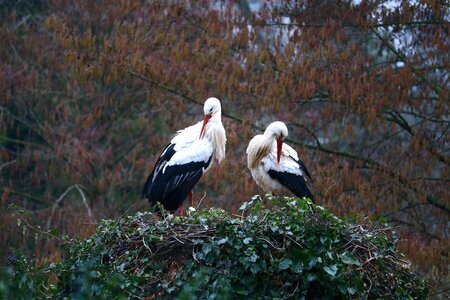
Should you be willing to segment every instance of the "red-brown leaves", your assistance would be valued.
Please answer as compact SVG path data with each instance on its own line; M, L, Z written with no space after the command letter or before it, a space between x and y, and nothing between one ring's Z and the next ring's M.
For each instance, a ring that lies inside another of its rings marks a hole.
M213 4L208 1L179 1L166 4L162 1L120 1L113 5L107 1L54 1L52 12L33 19L35 23L16 27L18 20L11 15L0 22L0 54L0 93L4 101L0 116L0 146L0 165L12 160L18 161L2 169L2 185L8 188L12 186L30 198L9 193L4 201L26 205L30 210L41 209L38 220L47 220L49 208L32 202L33 196L41 198L50 206L72 184L82 185L99 218L118 216L137 200L141 188L157 157L176 130L201 119L201 106L186 99L193 99L199 103L211 95L221 99L228 138L226 162L219 168L220 178L215 181L212 172L199 183L197 195L207 192L203 207L214 205L232 211L255 193L262 193L251 179L245 165L245 149L250 138L261 131L255 129L278 119L290 124L289 135L313 176L318 203L325 205L339 214L389 215L389 220L402 226L403 234L412 236L411 248L405 241L405 250L420 246L419 236L442 236L447 213L445 201L448 193L447 141L448 111L448 25L443 21L448 14L438 1L423 1L416 4L404 1L391 9L376 1L363 1L359 4L330 1L298 1L271 6L246 14L230 3ZM56 225L73 234L86 229L77 222L85 221L79 195L70 194ZM430 251L437 262L437 245ZM426 266L426 258L417 256L418 262ZM75 224L64 224L66 218Z

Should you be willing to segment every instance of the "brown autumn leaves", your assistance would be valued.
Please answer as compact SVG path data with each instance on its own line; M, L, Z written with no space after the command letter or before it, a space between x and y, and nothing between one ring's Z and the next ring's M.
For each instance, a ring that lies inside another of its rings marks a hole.
M449 205L448 109L449 41L448 8L434 0L387 8L377 1L353 5L346 1L275 1L273 5L250 7L247 2L178 1L170 3L139 1L64 1L60 0L21 12L18 7L7 9L1 24L0 69L1 117L1 168L2 207L15 203L30 211L38 224L45 224L52 214L50 227L71 234L89 234L88 224L98 219L118 216L137 201L140 190L159 153L174 131L201 119L201 105L208 96L215 96L222 100L228 141L226 161L202 179L194 191L199 199L207 192L201 206L221 207L231 212L255 193L261 193L245 167L245 148L251 137L272 121L284 120L289 128L289 142L299 153L312 173L317 202L341 216L357 214L374 217L384 216L398 228L405 239L400 246L427 273L433 264L441 275L447 271L439 268L447 250ZM79 185L85 193L94 214L94 220L88 218L78 190L73 188L57 208L52 210L57 199L72 185ZM16 242L14 219L2 210L6 230L0 237L7 246ZM51 243L25 240L38 248L52 250Z

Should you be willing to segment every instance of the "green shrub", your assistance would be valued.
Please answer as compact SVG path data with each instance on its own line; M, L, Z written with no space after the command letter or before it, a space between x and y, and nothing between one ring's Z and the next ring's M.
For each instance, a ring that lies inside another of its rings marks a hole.
M407 262L396 249L397 236L395 231L387 225L363 220L341 220L322 207L312 204L309 200L288 198L270 198L270 208L266 208L256 196L241 207L242 216L230 217L224 210L212 209L199 212L191 211L187 217L170 216L164 219L152 213L137 213L124 219L103 221L93 236L85 240L67 240L63 248L65 255L61 262L36 267L24 258L19 258L5 285L0 287L0 291L7 292L8 286L14 286L30 297L113 299L140 297L195 299L281 298L292 297L298 299L380 298L401 299L424 299L427 293L426 283L410 270Z

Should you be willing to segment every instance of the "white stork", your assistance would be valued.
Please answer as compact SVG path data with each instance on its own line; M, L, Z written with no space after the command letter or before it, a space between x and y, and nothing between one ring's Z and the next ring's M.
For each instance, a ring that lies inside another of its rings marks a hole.
M306 167L294 149L285 143L282 143L288 134L288 130L285 124L281 120L270 124L262 135L256 135L250 142L246 150L247 156L247 163L253 178L258 185L265 191L273 194L286 192L288 190L299 198L306 197L314 201L314 197L310 190L308 181L306 177L311 177Z
M204 120L186 128L178 131L171 141L162 152L155 165L144 186L142 194L153 204L160 202L167 211L174 212L181 206L188 195L190 196L190 206L192 206L192 189L202 176L211 166L215 158L219 164L225 156L225 149L226 139L225 130L221 121L221 104L219 99L215 98L208 98L204 104Z

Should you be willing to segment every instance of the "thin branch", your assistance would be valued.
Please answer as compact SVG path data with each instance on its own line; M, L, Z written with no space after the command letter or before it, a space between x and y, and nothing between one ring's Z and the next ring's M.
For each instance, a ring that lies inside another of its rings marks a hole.
M450 178L444 178L428 177L417 177L415 178L410 178L411 181L417 181L421 180L428 181L439 181L450 182Z
M21 123L41 138L44 142L52 151L56 152L54 145L48 141L46 137L40 132L35 128L37 127L41 128L40 124L31 125L27 122L18 117L9 111L6 107L0 106L0 111L2 111L9 115L12 118L18 122ZM25 141L18 140L9 138L4 136L0 136L0 140L4 140L8 142L12 142L19 143L25 145L40 147L46 147L42 144ZM86 174L79 169L72 163L70 159L63 155L62 157L64 161L85 179L89 182L90 181ZM33 115L35 114L31 112Z
M438 119L428 116L426 116L412 112L413 111L398 111L399 113L403 114L407 114L426 120L435 123L449 124L450 122L450 120Z
M389 109L383 113L388 116L384 118L388 121L389 121L393 122L402 128L412 136L416 136L416 133L409 124L398 111L392 109ZM425 143L425 147L424 148L432 154L436 156L437 156L438 160L445 164L450 165L450 160L443 156L433 147L431 142L425 137L427 139L427 143ZM421 120L421 121L417 123L421 123L425 120Z
M393 211L389 213L383 214L381 215L384 217L389 217L398 213L404 211L414 208L418 206L428 205L428 203L412 203L414 204L408 205L396 211Z
M306 126L302 124L296 123L288 123L285 125L293 125L301 128L307 131L313 138L316 142L316 144L319 148L321 145L320 141L319 139L313 131L311 130Z
M395 123L402 128L412 136L414 133L412 130L411 126L409 124L401 115L401 114L394 110L390 109L389 109L383 113L387 116L384 118L388 121L391 121Z
M204 192L204 194L197 205L196 208L197 210L199 208L206 196L206 192Z
M2 141L12 143L25 145L37 147L46 147L43 145L38 143L30 142L22 140L15 139L9 138L5 136L0 136L0 141Z
M409 63L406 56L395 48L393 45L384 38L381 35L375 28L371 28L371 32L374 33L377 38L382 42L384 46L388 49L396 56L398 60L404 62L405 64L409 64ZM417 68L411 65L411 68L412 72L416 74L422 81L424 83L430 87L436 94L440 94L440 89L437 87L431 84L423 73Z
M66 190L55 202L52 207L51 215L50 216L47 221L47 230L50 230L50 225L57 207L59 206L69 192L74 189L77 189L80 194L82 198L82 201L86 208L88 213L88 215L92 222L92 213L87 203L86 198L83 192L78 185L73 185L66 189Z
M404 130L403 128L401 129L380 139L364 147L362 150L373 148L373 150L366 156L371 157L373 153L377 150L379 145L384 142L397 135L404 132ZM420 121L416 123L410 126L412 128L419 125L423 123L423 121Z
M424 229L422 225L421 227L420 224L415 223L411 223L403 220L397 219L392 219L392 220L387 222L392 223L402 224L417 229L428 236L438 240L441 240L442 238L434 234L427 231L425 227Z
M0 187L0 191L4 193L7 189L9 193L32 200L36 201L42 204L48 204L48 202L39 197L24 193L21 192L7 187Z
M29 124L24 120L18 117L9 111L6 107L0 106L0 111L3 111L13 119L18 122L22 124L41 138L44 142L50 146L52 146L51 145L47 140L43 134L36 129L36 125L33 125L35 126ZM33 145L38 145L40 144L34 143L30 144ZM23 142L24 144L30 142ZM1 137L7 139L9 138L3 137Z
M288 27L311 28L321 28L326 27L331 25L327 24L323 24L301 23L294 23L274 22L266 23L260 22L252 24L247 23L246 25L251 25L257 27ZM429 20L427 21L416 21L401 23L397 22L387 23L381 23L369 25L372 28L379 28L386 27L399 26L403 27L412 26L416 27L417 26L438 25L442 25L447 24L442 20ZM343 23L340 27L347 28L362 28L362 26L358 24L347 23ZM234 25L242 26L242 23L234 23Z
M77 185L75 185L75 187L79 192L81 195L83 203L85 206L87 210L88 214L89 218L90 216L91 222L92 220L92 213L90 209L85 196L84 193L81 188Z
M1 165L0 168L0 172L1 172L3 168L4 168L17 162L15 161L17 160L13 160L8 162L7 162Z
M38 233L49 237L56 240L62 240L62 238L53 234L49 231L45 231L41 230L39 226L34 226L28 222L27 218L26 218L21 214L17 212L17 215L21 221L23 221L27 227L34 231Z
M133 71L128 71L129 74L138 78L153 85L154 86L166 91L172 94L180 97L190 102L203 106L204 102L201 101L190 97L185 93L180 92L174 89L159 83L155 81L145 77ZM228 118L236 121L240 123L242 123L242 119L225 112L222 112L222 115ZM258 128L262 130L263 129L259 126L253 126L257 128Z
M430 298L431 298L431 297L446 293L446 292L450 291L450 287L446 287L448 288L444 288L430 295L427 296Z

